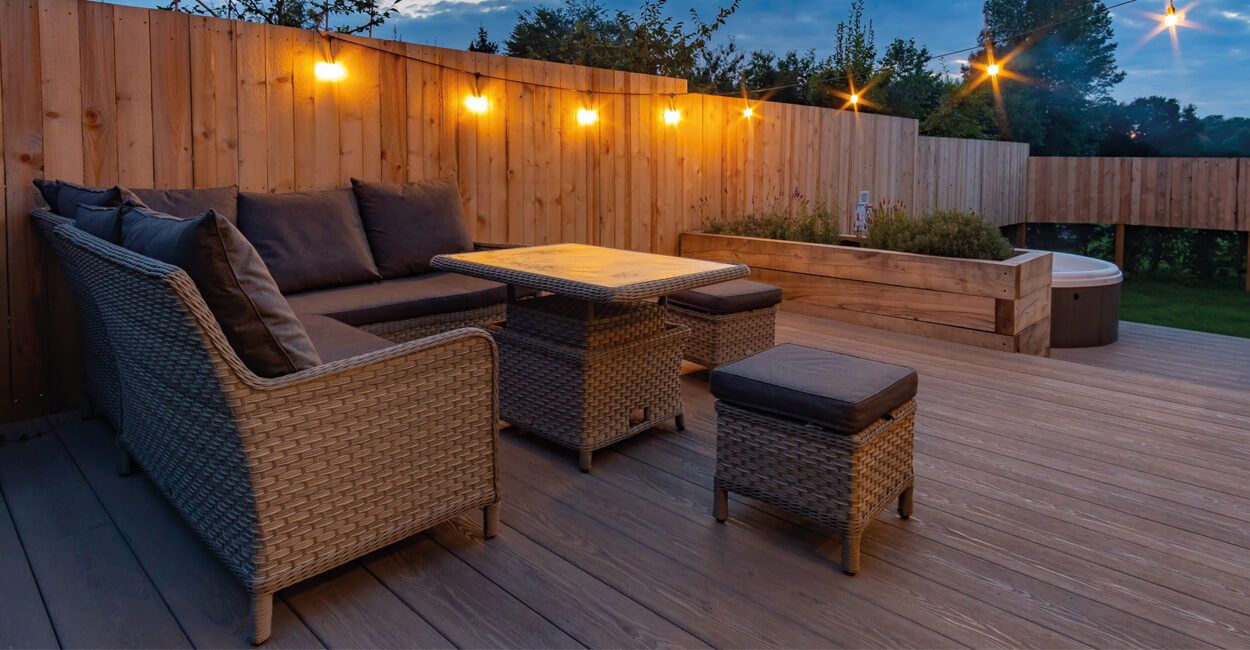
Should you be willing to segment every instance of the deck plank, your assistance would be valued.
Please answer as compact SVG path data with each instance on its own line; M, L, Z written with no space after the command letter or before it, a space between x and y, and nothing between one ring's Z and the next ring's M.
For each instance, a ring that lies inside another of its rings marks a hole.
M0 482L13 519L41 589L50 619L61 645L73 647L191 647L188 640L162 598L55 435L46 435L5 447L0 457Z
M14 526L2 491L0 491L0 585L4 585L0 592L0 648L54 647L59 645L20 539Z

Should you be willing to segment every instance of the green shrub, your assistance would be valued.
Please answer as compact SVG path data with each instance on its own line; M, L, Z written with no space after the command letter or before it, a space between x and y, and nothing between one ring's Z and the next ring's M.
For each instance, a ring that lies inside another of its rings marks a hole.
M804 209L800 215L792 215L779 211L714 220L704 229L708 233L829 244L837 244L840 238L840 220L838 211L819 204L815 209Z
M869 220L861 241L865 247L938 256L988 260L1005 260L1014 254L1012 244L1002 236L999 228L975 213L949 210L936 212L917 218L910 217L901 205L880 205Z

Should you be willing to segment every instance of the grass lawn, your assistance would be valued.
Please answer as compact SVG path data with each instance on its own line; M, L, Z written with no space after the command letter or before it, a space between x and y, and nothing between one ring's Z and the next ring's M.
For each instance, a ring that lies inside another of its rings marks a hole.
M1204 283L1154 279L1131 278L1125 280L1122 289L1121 320L1130 321L1250 338L1250 295L1241 283Z

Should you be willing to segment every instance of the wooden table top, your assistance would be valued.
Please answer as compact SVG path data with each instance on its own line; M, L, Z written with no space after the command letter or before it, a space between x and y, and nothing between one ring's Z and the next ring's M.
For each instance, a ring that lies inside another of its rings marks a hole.
M675 292L739 278L749 274L749 268L741 264L730 264L572 243L495 250L435 256L430 264L433 268L583 299L602 302L636 301L667 295Z

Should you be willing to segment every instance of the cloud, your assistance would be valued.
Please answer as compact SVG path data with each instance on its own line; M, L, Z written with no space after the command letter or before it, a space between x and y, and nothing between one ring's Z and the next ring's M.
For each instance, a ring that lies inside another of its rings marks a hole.
M398 0L395 6L398 13L406 18L423 19L451 12L463 11L472 7L478 7L479 11L488 11L504 8L500 6L491 6L481 7L481 5L496 4L493 0Z
M1243 13L1235 11L1226 11L1221 11L1221 15L1225 18L1231 21L1239 22L1250 28L1250 14Z

